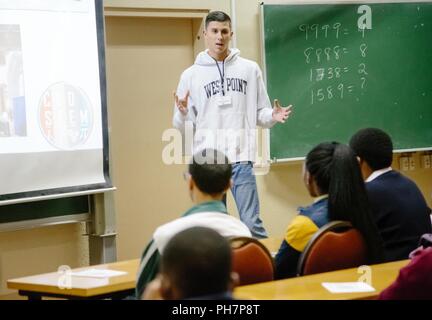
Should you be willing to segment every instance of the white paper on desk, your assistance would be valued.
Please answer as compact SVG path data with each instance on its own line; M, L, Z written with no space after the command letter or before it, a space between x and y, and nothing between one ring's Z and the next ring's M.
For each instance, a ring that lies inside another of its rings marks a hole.
M376 290L373 287L368 284L364 282L331 282L333 283L328 282L324 282L323 281L322 286L332 293L347 293L368 292L372 292Z
M118 276L128 274L126 273L128 272L105 269L88 269L83 271L75 272L71 272L70 275L73 276L83 277L100 278L106 278Z

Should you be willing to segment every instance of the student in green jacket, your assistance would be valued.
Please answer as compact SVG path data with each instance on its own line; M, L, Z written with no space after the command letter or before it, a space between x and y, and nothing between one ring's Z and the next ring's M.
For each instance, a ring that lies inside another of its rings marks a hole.
M223 197L231 183L231 176L232 168L226 156L219 151L211 149L207 149L203 151L195 154L186 174L188 188L190 196L195 206L191 208L179 218L157 228L153 235L151 242L149 243L143 253L137 277L136 294L136 298L140 299L147 284L154 279L158 271L160 262L160 256L169 240L178 233L186 229L197 226L206 227L210 228L218 232L225 237L236 236L246 236L250 237L251 233L246 225L238 219L229 215L222 201Z
M142 298L148 300L177 300L181 299L204 300L233 300L232 291L238 280L238 275L232 271L232 252L229 240L221 236L218 232L206 227L193 227L180 232L173 236L166 246L161 257L160 271L155 280L148 284Z

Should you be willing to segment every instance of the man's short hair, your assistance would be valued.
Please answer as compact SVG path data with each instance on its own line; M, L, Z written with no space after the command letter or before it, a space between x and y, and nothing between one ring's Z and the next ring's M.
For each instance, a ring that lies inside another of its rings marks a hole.
M161 259L161 273L169 278L173 287L180 291L184 299L189 298L221 293L228 291L231 277L232 259L231 254L231 248L228 240L212 229L204 227L192 227L176 234L167 244L163 252Z
M229 186L232 173L232 167L227 157L220 151L212 149L206 149L195 154L191 163L189 166L189 173L200 191L204 193L212 195L224 192Z
M211 11L207 16L205 20L205 29L207 29L209 23L213 21L222 22L229 22L230 27L231 29L231 19L229 15L221 11Z
M375 171L381 169L386 168L391 166L393 154L392 155L393 147L392 140L388 134L382 130L377 128L366 128L360 130L351 137L349 144L357 156L366 161L370 168Z

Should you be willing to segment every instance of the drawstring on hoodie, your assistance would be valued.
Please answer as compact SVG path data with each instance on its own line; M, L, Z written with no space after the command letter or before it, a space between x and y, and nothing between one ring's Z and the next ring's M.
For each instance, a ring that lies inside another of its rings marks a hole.
M224 72L225 74L224 66L224 62L225 60L222 61L222 72L220 69L219 64L217 60L213 58L213 59L216 63L216 65L218 69L221 79L221 85L222 91L222 95L225 96L224 83Z

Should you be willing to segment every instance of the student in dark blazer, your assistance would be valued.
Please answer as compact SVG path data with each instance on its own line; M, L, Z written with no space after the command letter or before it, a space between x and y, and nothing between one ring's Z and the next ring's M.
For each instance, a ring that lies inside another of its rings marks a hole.
M393 147L392 140L388 134L378 128L365 128L353 135L349 143L359 159L361 169L374 218L384 242L386 258L389 261L407 259L410 252L416 248L418 240L423 234L432 232L430 215L431 211L417 185L411 180L391 168Z

